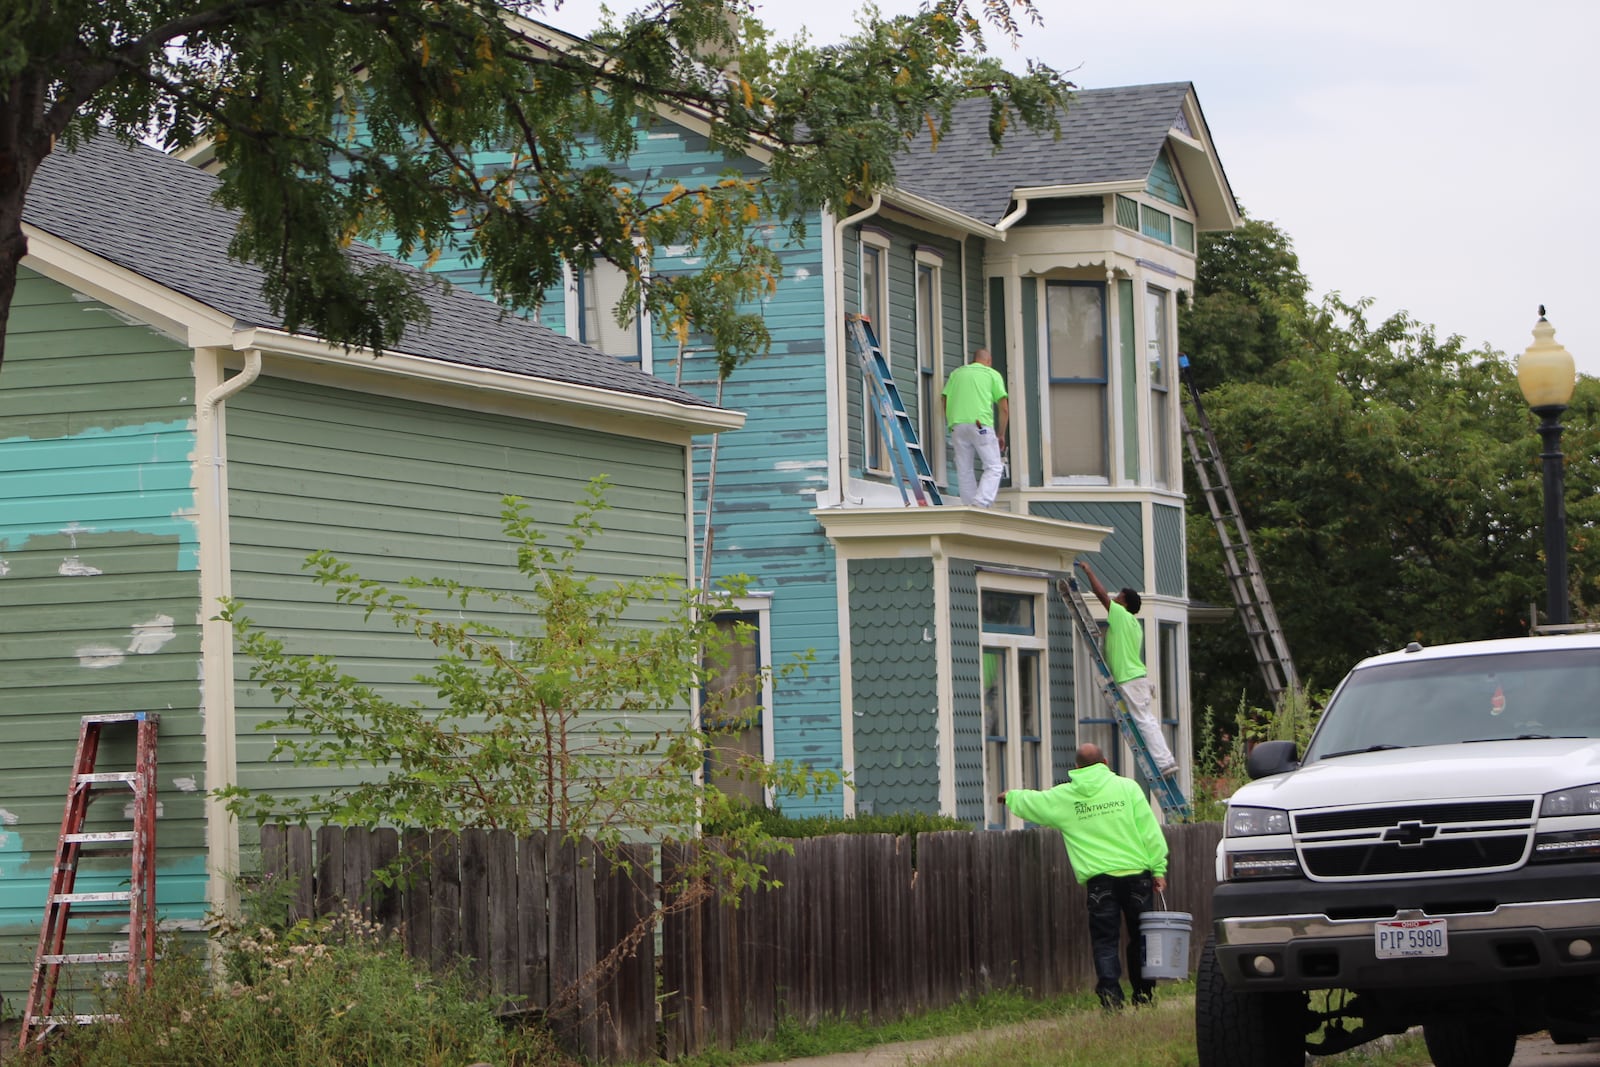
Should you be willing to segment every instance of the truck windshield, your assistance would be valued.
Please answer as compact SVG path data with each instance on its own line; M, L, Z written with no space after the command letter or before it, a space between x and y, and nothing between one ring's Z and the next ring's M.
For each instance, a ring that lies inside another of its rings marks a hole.
M1325 710L1304 758L1305 762L1349 753L1394 747L1410 747L1534 737L1600 737L1600 649L1562 648L1392 662L1354 670Z

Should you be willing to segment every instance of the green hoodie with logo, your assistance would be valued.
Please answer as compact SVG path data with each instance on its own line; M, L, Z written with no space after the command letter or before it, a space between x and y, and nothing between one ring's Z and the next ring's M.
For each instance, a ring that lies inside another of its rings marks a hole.
M1074 769L1066 781L1048 790L1010 789L1003 796L1009 810L1027 821L1061 830L1074 872L1080 884L1099 874L1127 875L1147 871L1164 877L1166 871L1168 847L1145 793L1135 781L1116 775L1105 763Z

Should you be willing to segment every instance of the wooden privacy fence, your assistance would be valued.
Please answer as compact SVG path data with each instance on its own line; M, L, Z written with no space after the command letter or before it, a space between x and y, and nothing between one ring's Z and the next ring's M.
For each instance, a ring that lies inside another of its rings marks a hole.
M771 856L767 867L779 887L677 907L659 890L649 846L631 846L623 863L607 859L590 843L476 830L454 835L413 832L268 828L262 835L263 872L271 879L290 879L300 917L350 908L402 934L408 953L439 966L461 958L485 989L505 998L510 1009L546 1012L571 1050L594 1060L617 1063L673 1058L772 1034L783 1014L808 1023L834 1016L884 1021L1011 986L1045 997L1094 984L1082 889L1074 879L1058 831L926 833L911 837L847 835L793 841L794 853ZM1192 913L1191 970L1209 925L1219 823L1166 827L1171 855L1163 910ZM370 887L372 873L402 855L422 873L397 888ZM672 884L697 845L669 843L659 851L660 886ZM620 946L614 967L596 970ZM665 918L647 921L664 904Z

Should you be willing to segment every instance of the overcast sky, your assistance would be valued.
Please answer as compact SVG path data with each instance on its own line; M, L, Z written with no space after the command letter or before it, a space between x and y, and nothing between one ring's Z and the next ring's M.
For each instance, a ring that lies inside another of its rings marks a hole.
M1444 335L1461 334L1468 343L1518 355L1528 344L1540 303L1582 373L1600 376L1600 273L1595 218L1600 212L1600 140L1590 128L1599 113L1587 72L1600 42L1600 0L1341 0L1332 4L1281 0L1150 0L1134 5L1038 0L1045 24L1026 28L1016 52L996 33L989 47L1017 64L1031 56L1067 71L1081 88L1192 80L1235 195L1251 216L1273 221L1291 237L1315 292L1374 299L1373 316L1404 310ZM838 39L854 25L855 0L758 0L759 15L784 38L805 29L817 43ZM563 29L584 34L596 24L599 0L569 0L545 19ZM880 0L885 13L913 10L916 0ZM610 0L613 10L633 10L639 0Z

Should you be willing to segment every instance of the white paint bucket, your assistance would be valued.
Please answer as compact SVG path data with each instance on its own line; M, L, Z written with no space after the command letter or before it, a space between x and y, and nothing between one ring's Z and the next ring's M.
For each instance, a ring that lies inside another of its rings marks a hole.
M1140 931L1143 942L1142 974L1145 979L1183 979L1188 978L1192 921L1192 914L1183 912L1151 911L1141 915Z

